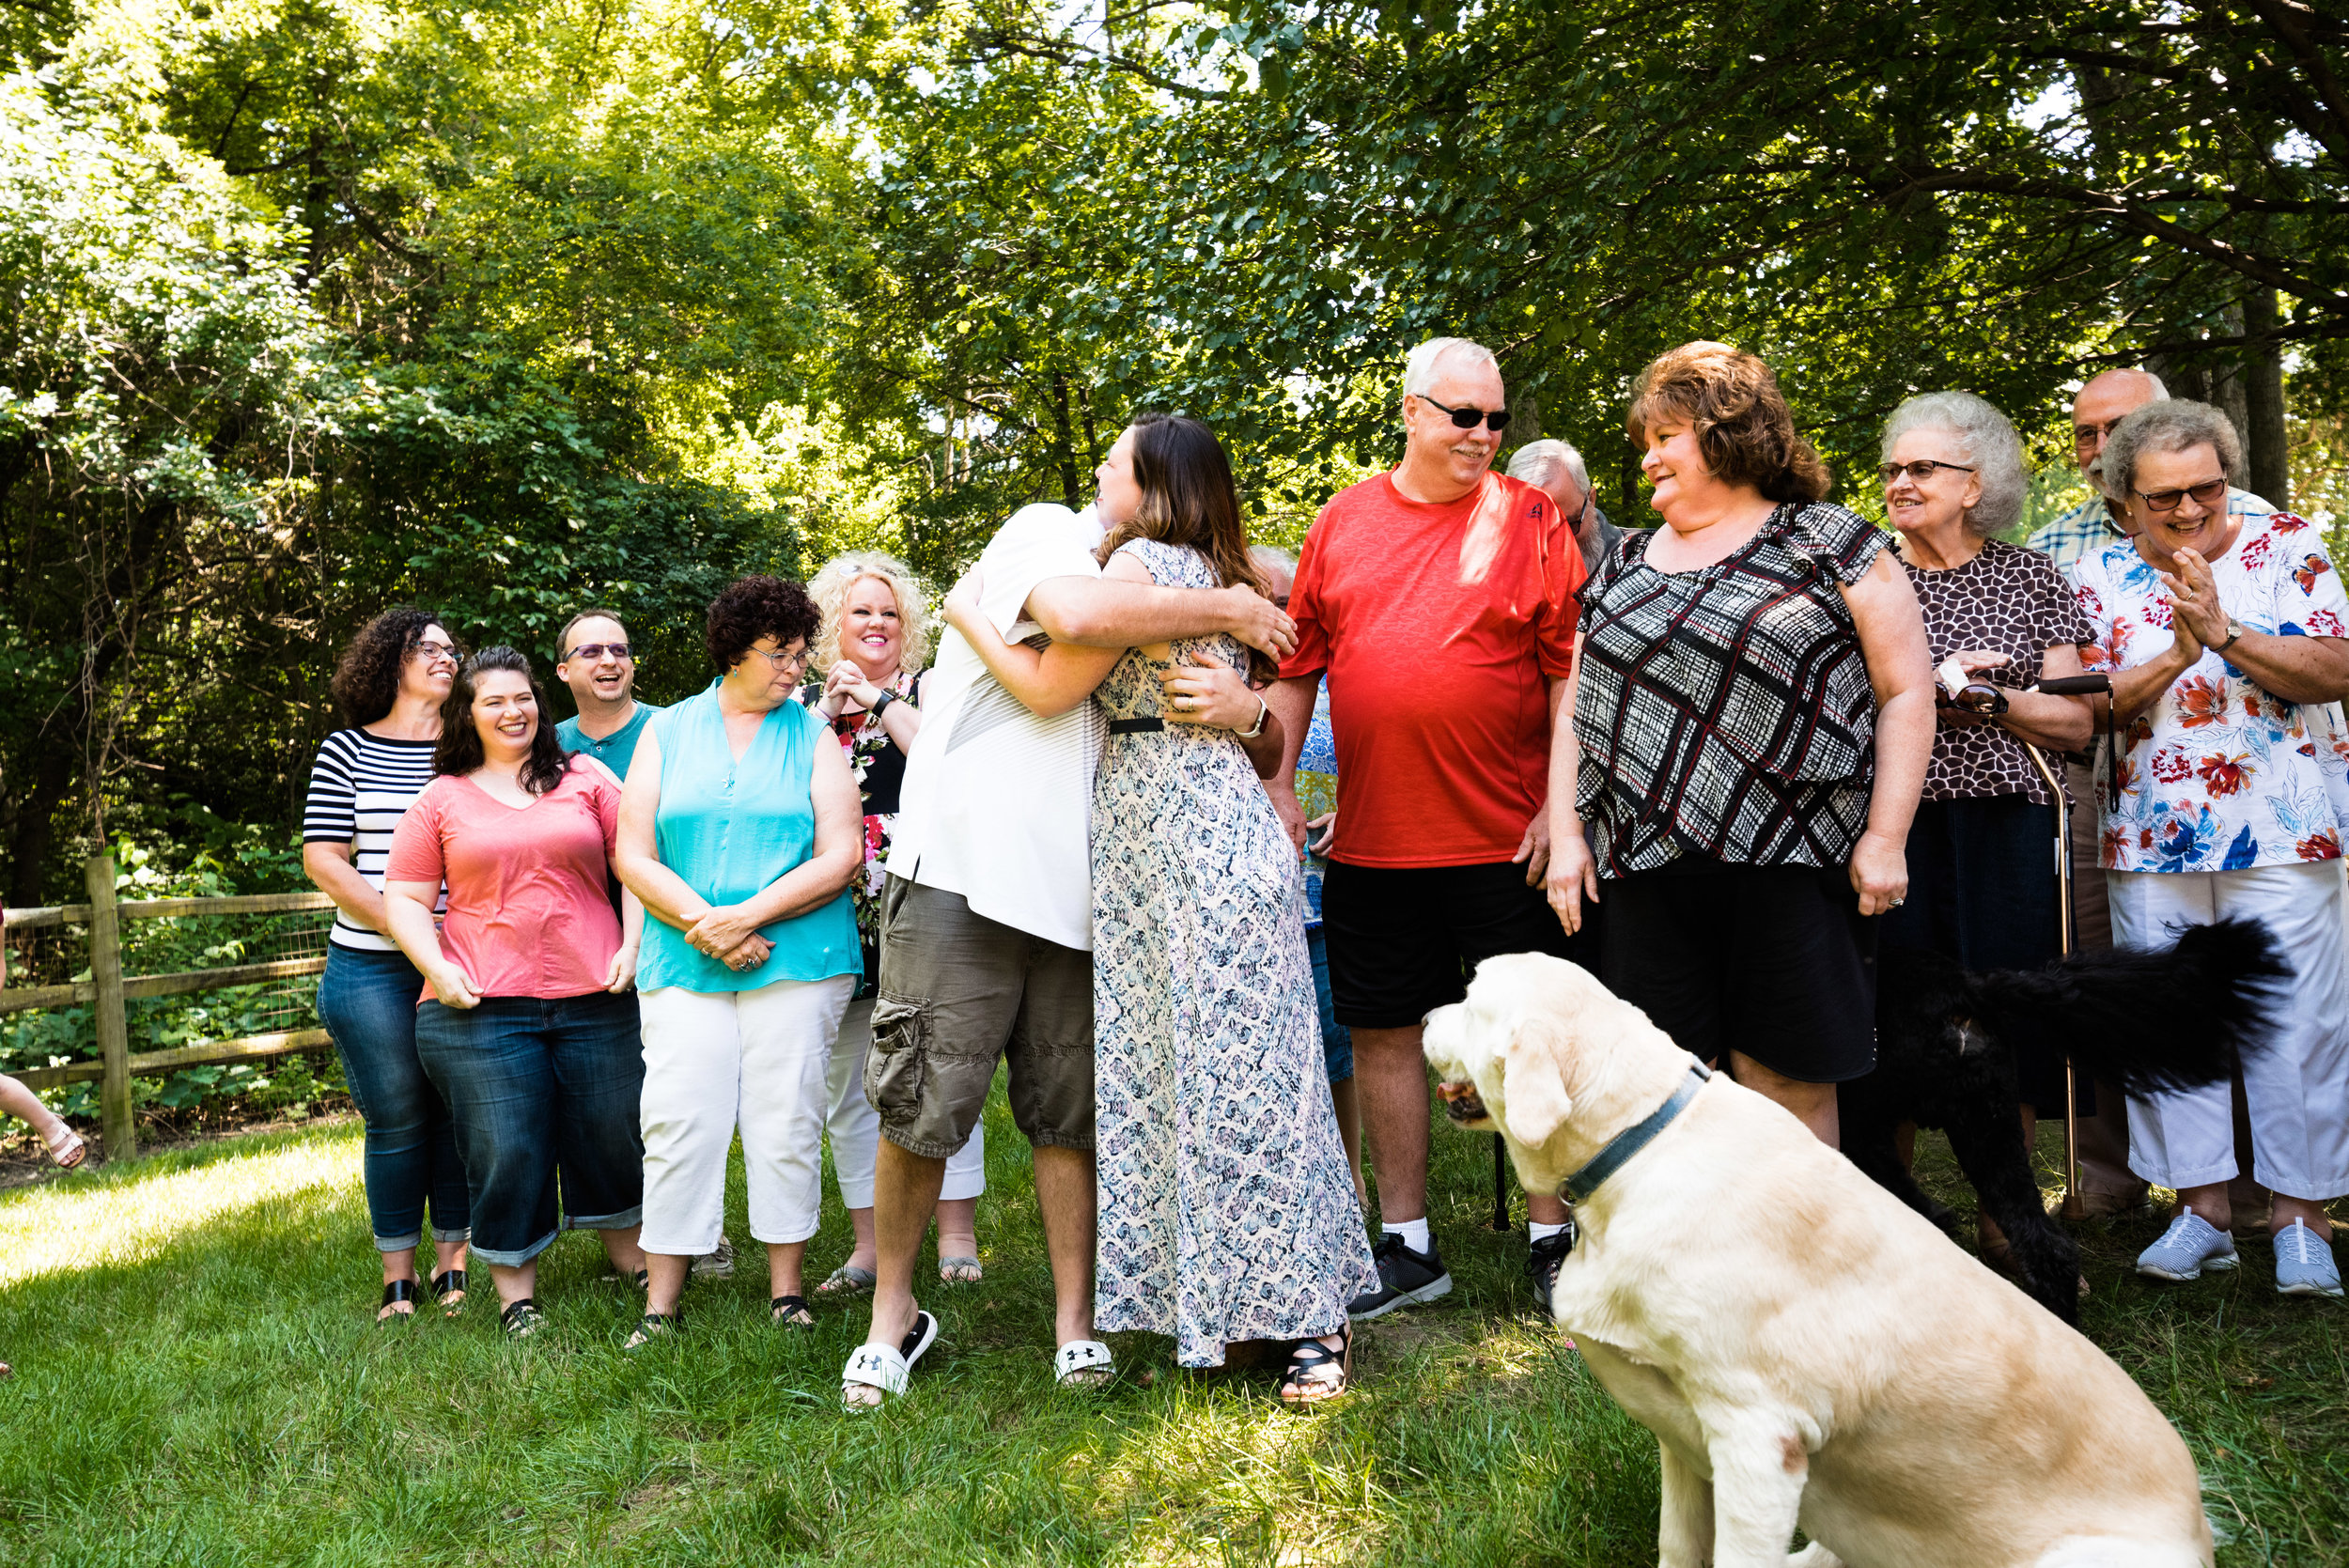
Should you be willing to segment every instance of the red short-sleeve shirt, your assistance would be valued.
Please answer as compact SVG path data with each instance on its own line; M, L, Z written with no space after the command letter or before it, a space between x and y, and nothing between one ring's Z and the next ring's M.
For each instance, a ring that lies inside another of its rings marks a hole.
M561 999L600 991L622 934L608 892L608 860L615 842L621 788L608 769L589 759L574 758L564 779L524 809L502 803L467 779L442 775L426 787L402 818L392 838L385 880L447 884L448 903L441 937L443 953L465 970L482 995Z
M1306 538L1289 603L1299 641L1281 673L1291 679L1327 672L1339 780L1339 815L1331 860L1368 866L1407 867L1486 863L1509 860L1547 796L1549 741L1548 682L1569 675L1584 565L1569 523L1544 491L1493 474L1471 494L1442 505L1409 502L1383 474L1342 491L1324 506Z

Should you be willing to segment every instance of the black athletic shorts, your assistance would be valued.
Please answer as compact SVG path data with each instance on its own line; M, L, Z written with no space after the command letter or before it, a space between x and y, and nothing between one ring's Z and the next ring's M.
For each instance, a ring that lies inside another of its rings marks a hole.
M1696 860L1601 883L1606 920L1600 976L1614 995L1640 1007L1682 1048L1707 1063L1722 1063L1733 1048L1788 1079L1821 1084L1863 1077L1875 1066L1875 919L1860 917L1846 867L1732 865Z
M1501 954L1539 952L1592 963L1598 949L1590 926L1569 939L1541 888L1527 886L1525 865L1510 862L1418 868L1367 867L1330 862L1324 874L1322 912L1335 1020L1349 1027L1378 1029L1415 1027L1431 1009L1462 1000L1467 979L1484 958Z

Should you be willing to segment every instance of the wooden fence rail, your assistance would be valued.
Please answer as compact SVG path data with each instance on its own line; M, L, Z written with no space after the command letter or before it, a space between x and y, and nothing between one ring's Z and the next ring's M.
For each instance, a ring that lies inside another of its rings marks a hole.
M122 922L135 920L297 912L333 908L331 898L320 893L117 902L113 856L101 853L85 866L89 903L5 910L6 931L86 924L90 936L89 979L70 984L0 989L0 1013L86 1004L93 1006L96 1058L17 1072L15 1076L31 1088L100 1079L103 1150L110 1161L136 1154L130 1079L193 1066L242 1063L327 1047L332 1042L325 1029L314 1028L242 1036L132 1056L129 1049L127 1002L319 973L326 967L324 954L198 970L126 977L122 972Z

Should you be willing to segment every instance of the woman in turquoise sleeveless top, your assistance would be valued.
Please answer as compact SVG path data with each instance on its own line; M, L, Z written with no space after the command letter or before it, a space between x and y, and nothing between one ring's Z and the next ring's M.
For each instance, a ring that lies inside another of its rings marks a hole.
M799 583L757 575L730 584L708 608L705 642L722 675L703 692L655 716L641 743L622 808L617 870L648 911L639 971L646 1077L643 1106L647 1310L630 1346L682 1326L677 1303L692 1258L712 1252L722 1235L726 1156L739 1125L745 1154L750 1233L769 1247L774 1321L798 1328L814 1325L800 1287L802 1251L817 1227L826 1064L863 962L848 884L862 865L862 800L850 768L820 721L793 699L819 613Z

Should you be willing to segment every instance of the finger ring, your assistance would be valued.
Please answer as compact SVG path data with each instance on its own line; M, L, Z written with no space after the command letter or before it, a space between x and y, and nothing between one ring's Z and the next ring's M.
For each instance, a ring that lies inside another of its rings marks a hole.
M1905 903L1905 898L1896 897L1890 900L1887 907L1890 908L1897 908L1902 907Z

